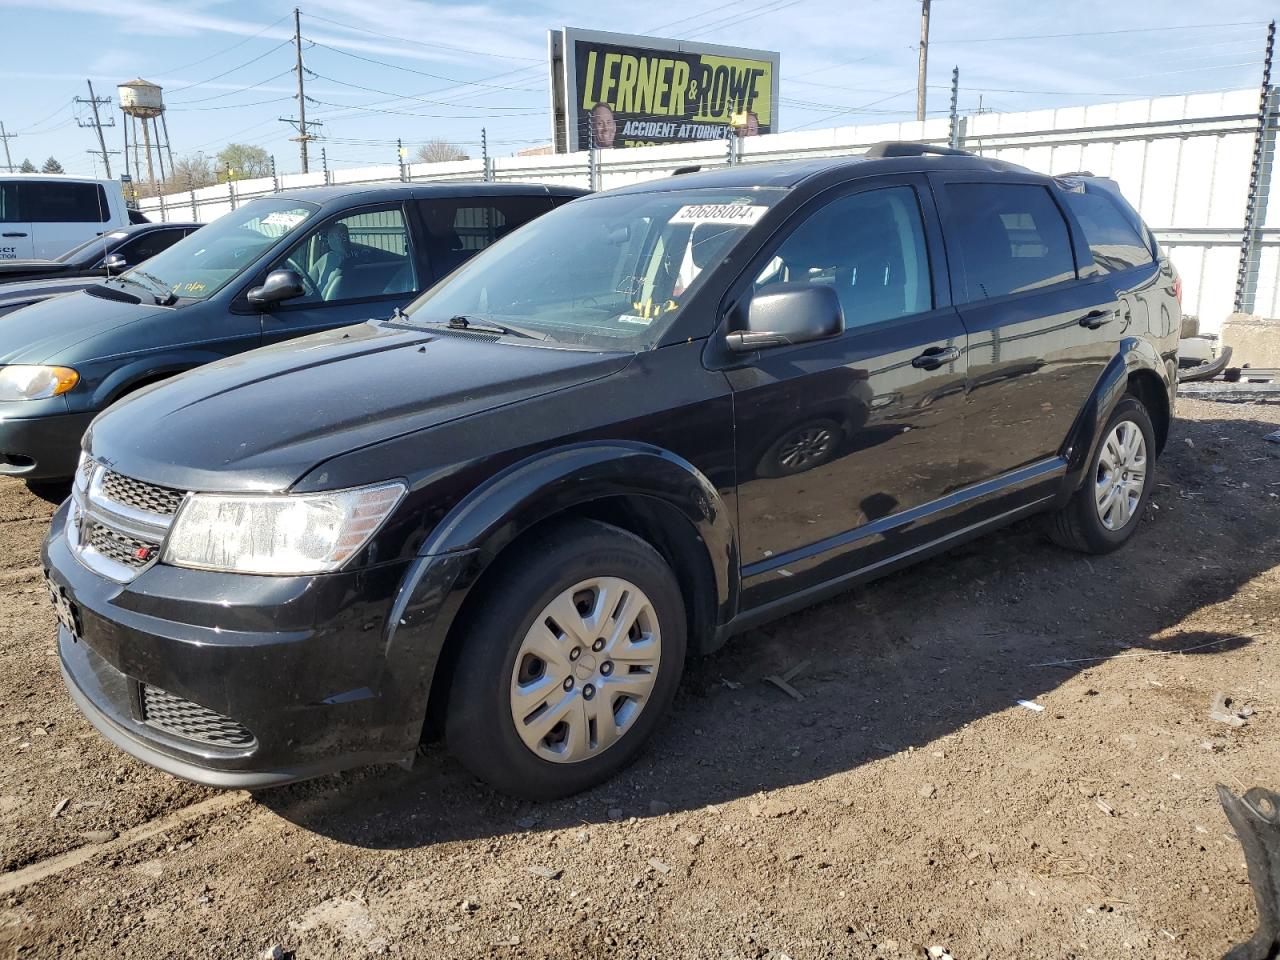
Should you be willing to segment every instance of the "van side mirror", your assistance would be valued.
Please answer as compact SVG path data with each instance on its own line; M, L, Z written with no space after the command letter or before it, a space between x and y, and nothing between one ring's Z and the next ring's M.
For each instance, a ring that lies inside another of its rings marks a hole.
M746 309L745 328L729 332L725 337L728 348L734 352L745 353L772 347L785 346L832 338L844 332L844 320L838 295L832 286L818 284L784 283L774 285L754 294Z
M117 253L111 253L105 259L103 263L103 267L108 276L117 274L127 269L129 265L123 254Z
M292 269L277 269L268 274L263 284L248 291L247 298L250 303L259 306L273 304L301 296L306 292L301 277Z

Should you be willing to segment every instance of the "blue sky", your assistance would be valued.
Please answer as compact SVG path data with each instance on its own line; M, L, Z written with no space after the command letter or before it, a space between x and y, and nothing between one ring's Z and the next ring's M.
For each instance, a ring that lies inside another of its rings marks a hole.
M302 0L304 57L308 70L308 119L323 119L330 166L394 162L397 136L410 147L439 136L476 153L482 126L497 156L547 141L549 128L545 74L546 29L563 25L701 40L781 51L781 129L912 118L920 12L917 0L683 0L491 3L408 0ZM281 172L298 169L298 150L280 117L295 115L291 3L226 0L0 0L6 42L0 62L0 119L11 134L12 162L56 156L70 172L94 173L95 135L76 123L89 115L71 99L86 96L85 79L92 79L99 96L113 96L116 83L140 76L164 86L173 153L215 153L229 140L259 144L274 154ZM934 0L929 78L931 112L946 112L952 66L961 67L961 109L1017 110L1195 91L1254 87L1259 83L1266 19L1275 15L1275 2L1238 0L1224 7L1185 0L1140 5L1084 0L1065 5L1009 0ZM120 147L120 125L108 132L110 149Z

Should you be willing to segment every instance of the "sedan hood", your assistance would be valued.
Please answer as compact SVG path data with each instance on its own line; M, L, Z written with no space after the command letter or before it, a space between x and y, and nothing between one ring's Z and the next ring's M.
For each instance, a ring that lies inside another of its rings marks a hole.
M285 490L321 462L376 443L611 374L625 367L632 355L559 349L513 339L495 341L468 335L369 323L291 341L213 363L136 393L96 418L85 443L93 456L129 476L180 489L207 491Z
M72 347L92 337L97 337L119 327L138 322L163 312L150 302L138 304L96 297L82 290L65 296L42 300L0 317L0 364L48 362L70 364L85 358L73 354ZM0 293L7 295L11 286L0 287Z
M0 310L5 310L32 303L52 296L84 289L101 281L100 278L68 277L55 277L44 279L28 280L0 285Z

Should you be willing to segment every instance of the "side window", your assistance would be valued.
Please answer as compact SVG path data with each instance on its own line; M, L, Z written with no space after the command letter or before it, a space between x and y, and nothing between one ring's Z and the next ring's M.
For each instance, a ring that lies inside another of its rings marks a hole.
M124 243L118 251L124 256L129 265L139 264L167 248L185 236L185 230L154 230L132 240Z
M934 302L921 211L915 191L909 187L893 187L841 197L820 208L786 238L754 283L757 290L782 282L823 284L834 287L842 304L846 328L855 328L931 310Z
M951 183L946 186L970 301L1027 291L1075 278L1076 270L1069 234L1064 218L1045 187L1030 184L977 183Z
M303 297L289 301L289 305L322 303L374 298L385 295L410 293L419 289L416 270L410 251L410 242L403 211L397 207L373 211L364 211L328 221L304 237L286 257L286 265L302 276L306 293Z
M17 182L0 182L0 223L6 222L10 223L22 221L19 205L18 186Z
M1106 272L1114 272L1154 262L1153 256L1134 225L1130 222L1111 198L1100 192L1064 192L1067 202L1083 231L1095 264Z
M36 223L57 223L62 222L95 223L107 222L111 217L104 189L99 184L51 181L47 182L24 182L20 184L21 205L26 220Z
M444 198L419 201L428 240L427 254L437 276L444 276L475 254L518 227L551 209L550 197L542 196L505 196L478 198Z

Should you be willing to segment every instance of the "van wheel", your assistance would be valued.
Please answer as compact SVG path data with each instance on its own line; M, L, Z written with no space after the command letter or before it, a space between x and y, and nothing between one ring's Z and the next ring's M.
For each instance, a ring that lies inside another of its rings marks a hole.
M498 561L490 586L468 628L452 678L445 724L446 747L474 774L505 793L536 800L556 799L587 789L613 776L636 757L671 705L682 670L686 645L685 610L679 585L665 561L648 543L621 529L595 521L577 520L553 526Z
M1082 552L1101 554L1116 550L1133 535L1139 525L1154 479L1155 442L1153 428L1145 408L1137 398L1127 394L1118 404L1103 430L1103 439L1092 460L1084 482L1065 507L1050 516L1047 527L1050 538L1060 546Z

